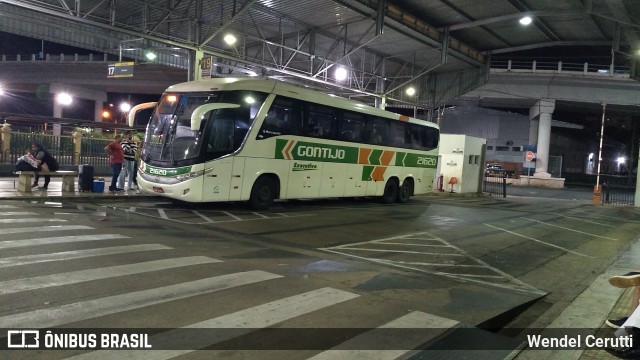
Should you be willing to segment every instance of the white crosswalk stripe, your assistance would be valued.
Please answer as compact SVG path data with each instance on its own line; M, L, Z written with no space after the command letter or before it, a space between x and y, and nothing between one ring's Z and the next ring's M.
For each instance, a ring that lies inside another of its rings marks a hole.
M109 255L146 251L173 249L170 247L158 244L142 244L140 245L116 246L112 247L80 250L60 252L45 254L18 256L6 258L0 258L0 268L23 265L55 261L61 261L66 260Z
M117 313L187 298L253 283L279 278L283 276L261 271L248 271L244 272L224 275L157 288L138 291L44 309L0 317L0 328L25 328L29 327L36 328L46 328Z
M7 223L32 223L51 222L66 222L67 220L55 218L46 219L36 218L19 218L17 219L0 219L0 224Z
M19 211L15 212L0 212L0 216L33 216L38 214L34 212L24 212Z
M380 326L379 329L424 329L425 331L416 332L416 336L406 338L407 333L402 333L406 336L402 338L394 337L389 339L388 332L373 330L368 331L345 342L336 347L313 356L308 360L348 360L357 359L380 360L392 360L404 355L416 348L427 341L439 335L446 330L459 324L457 321L418 311L414 311L406 315ZM370 344L371 348L376 350L362 350L363 344ZM388 348L393 350L379 350L381 345L389 343ZM402 346L406 349L397 349Z
M0 295L14 293L31 290L72 284L115 277L162 270L186 266L220 262L220 260L202 256L189 257L158 260L140 263L99 268L63 273L27 278L4 281L0 282Z
M332 288L323 288L274 301L190 325L184 328L201 329L245 329L248 334L255 329L269 326L318 310L353 299L360 295ZM221 331L212 336L204 332L201 338L196 337L189 339L191 350L154 350L142 352L133 350L98 351L77 356L70 359L138 359L142 358L158 360L171 358L189 353L243 334L243 331ZM168 344L176 343L180 329L166 332L153 337L153 342Z
M130 237L118 234L95 234L93 235L78 235L55 237L49 237L33 239L16 240L6 241L0 241L0 250L42 245L66 243L89 241L95 241L119 239L125 239Z
M13 205L0 204L0 209L14 209L17 207Z
M83 230L92 230L93 228L88 226L80 225L58 225L54 226L48 226L28 227L12 228L8 228L2 229L2 234L16 234L20 233L41 232L60 231Z

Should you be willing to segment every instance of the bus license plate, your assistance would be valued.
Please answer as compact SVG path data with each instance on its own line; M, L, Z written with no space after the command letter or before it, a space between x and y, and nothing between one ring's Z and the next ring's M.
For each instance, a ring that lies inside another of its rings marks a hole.
M157 193L164 193L164 192L163 188L159 187L153 187L153 191Z

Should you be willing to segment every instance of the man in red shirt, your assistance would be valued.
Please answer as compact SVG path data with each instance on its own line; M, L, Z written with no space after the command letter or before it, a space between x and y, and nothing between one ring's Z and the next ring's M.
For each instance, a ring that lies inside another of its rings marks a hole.
M113 175L111 183L109 187L109 192L123 191L125 189L117 188L117 181L120 173L122 169L122 165L124 161L124 155L123 150L120 144L122 138L121 135L116 135L114 141L108 144L105 148L109 155L111 167L112 167Z

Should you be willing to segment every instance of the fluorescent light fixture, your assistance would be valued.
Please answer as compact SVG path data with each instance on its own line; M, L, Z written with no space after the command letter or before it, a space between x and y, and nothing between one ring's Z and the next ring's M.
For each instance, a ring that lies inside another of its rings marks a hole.
M56 101L60 104L66 106L70 105L73 101L73 99L71 95L68 93L64 92L56 95Z
M405 91L408 96L412 96L416 94L416 91L414 87L410 87L405 90L407 91Z
M529 16L524 16L519 20L520 24L525 25L525 26L531 24L532 22L532 18Z
M131 105L129 104L130 103L124 102L120 104L119 107L122 112L129 112L131 109Z
M348 74L347 69L346 69L343 67L338 67L336 70L334 75L335 75L336 80L341 81L345 80L346 79Z
M153 52L147 52L145 55L146 58L151 61L155 60L157 58L157 54Z
M232 45L236 43L237 39L233 34L226 34L223 39L225 42L226 43L231 46Z
M617 163L620 165L625 163L626 162L626 158L624 157L618 157L617 159Z

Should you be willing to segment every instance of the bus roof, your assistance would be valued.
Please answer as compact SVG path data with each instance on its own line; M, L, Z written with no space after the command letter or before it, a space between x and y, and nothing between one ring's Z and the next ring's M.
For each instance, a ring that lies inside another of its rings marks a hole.
M418 119L376 108L359 102L322 92L288 84L284 82L271 79L257 78L212 78L203 80L180 83L171 86L165 91L170 92L199 92L216 91L251 90L280 95L357 112L373 115L406 122L417 123L428 126L437 127L437 125L425 120Z

